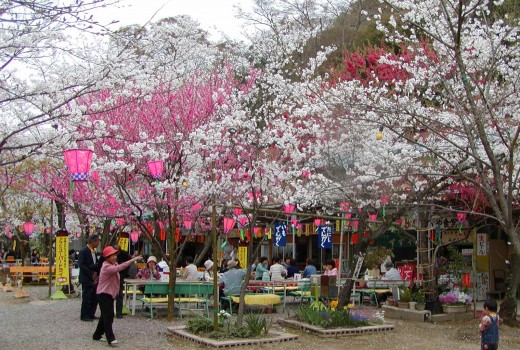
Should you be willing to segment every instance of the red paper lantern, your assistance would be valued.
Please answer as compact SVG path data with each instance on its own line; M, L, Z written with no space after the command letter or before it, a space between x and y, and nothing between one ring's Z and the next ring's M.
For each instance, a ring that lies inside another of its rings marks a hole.
M148 168L150 173L154 179L159 179L161 178L163 174L163 170L164 166L163 161L159 160L155 161L152 161L148 162Z
M90 168L92 160L92 156L93 152L89 150L81 149L75 149L71 150L67 150L63 152L66 164L69 171L71 180L74 181L87 181Z
M353 233L352 236L352 244L357 244L359 240L359 234L357 233Z
M23 224L23 228L26 235L28 236L32 234L34 230L35 223L33 222L26 222Z
M398 218L397 220L396 218L396 223L397 225L401 225L403 220L401 219L403 218Z

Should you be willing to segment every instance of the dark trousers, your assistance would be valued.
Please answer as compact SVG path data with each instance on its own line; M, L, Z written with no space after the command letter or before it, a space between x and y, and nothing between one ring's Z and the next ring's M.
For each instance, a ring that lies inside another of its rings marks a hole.
M101 312L96 329L93 335L93 340L99 340L102 336L104 334L109 344L116 339L115 338L112 327L114 318L114 299L111 295L104 293L98 294L98 300Z
M123 305L123 300L124 296L123 292L124 288L124 280L122 277L120 280L120 285L119 292L116 298L116 315L122 315Z
M96 311L98 302L96 294L96 286L92 285L88 285L82 284L82 294L81 315L81 319L93 319Z

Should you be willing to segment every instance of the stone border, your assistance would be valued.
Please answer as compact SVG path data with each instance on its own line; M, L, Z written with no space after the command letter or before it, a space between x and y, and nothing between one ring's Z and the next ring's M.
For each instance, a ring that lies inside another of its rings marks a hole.
M325 336L352 335L356 335L366 333L370 333L386 331L394 330L394 325L389 325L369 326L353 328L346 328L326 329L301 322L293 320L282 319L278 319L278 323L281 325L306 331L322 336L327 337Z
M185 326L178 326L176 327L168 327L168 330L174 334L174 335L186 340L194 342L207 346L218 348L236 347L240 346L282 342L299 339L297 335L269 330L268 335L262 338L245 339L219 340L202 337L191 333L185 330Z

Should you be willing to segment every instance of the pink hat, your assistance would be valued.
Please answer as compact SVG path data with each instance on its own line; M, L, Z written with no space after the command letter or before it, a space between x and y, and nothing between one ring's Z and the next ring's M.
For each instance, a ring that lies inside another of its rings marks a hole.
M102 252L103 257L106 258L110 256L118 253L118 250L117 250L111 246L108 246L104 248Z

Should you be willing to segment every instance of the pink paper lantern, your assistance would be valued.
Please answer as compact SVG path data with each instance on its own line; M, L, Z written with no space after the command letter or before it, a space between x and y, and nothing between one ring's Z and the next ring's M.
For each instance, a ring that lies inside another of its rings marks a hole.
M389 196L388 194L384 194L383 196L382 194L380 201L382 205L384 205L388 204L389 200Z
M457 219L459 223L463 223L466 219L467 214L465 213L457 213Z
M397 225L401 225L403 220L402 218L398 218L397 220L396 218L396 223Z
M377 214L369 214L369 220L372 221L376 221L377 217Z
M164 164L163 161L159 160L155 161L152 161L148 162L148 168L150 173L154 179L159 179L162 177L164 168Z
M203 206L199 203L196 203L192 205L192 209L193 211L197 211L201 209L202 207Z
M346 213L345 216L348 220L349 219L352 217L352 213Z
M345 201L344 202L340 202L340 210L344 212L345 212L349 211L350 207L350 203Z
M321 225L321 219L317 218L315 219L314 220L314 225L318 227L319 226Z
M125 223L125 219L123 218L116 218L116 222L117 226L123 226Z
M34 230L35 223L33 222L26 222L23 224L23 228L26 235L28 236L32 234Z
M310 176L310 171L306 170L303 170L302 173L302 177L306 179L308 179Z
M138 231L134 231L130 233L130 238L133 243L136 243L138 241L140 232Z
M67 150L63 152L66 164L69 171L71 180L76 182L83 181L87 181L90 168L92 160L92 156L93 152L89 150L81 149L73 149L71 150Z
M183 225L186 230L191 230L193 225L193 220L188 219L184 219L183 221Z
M91 177L94 182L98 182L100 180L100 176L98 171L94 171L91 173Z
M248 220L249 219L245 216L242 216L238 218L238 222L241 227L243 227L247 224Z
M224 232L227 234L232 230L236 222L234 219L225 217L223 220Z
M238 207L234 207L233 211L235 216L237 216L237 217L241 215L243 211L242 208Z
M286 213L290 213L294 212L294 211L296 207L294 204L287 204L289 205L284 205L284 212Z
M291 224L293 227L297 227L298 223L298 220L297 219L293 219L291 220Z
M358 220L354 220L352 223L352 225L353 229L357 229L359 226L359 222Z

